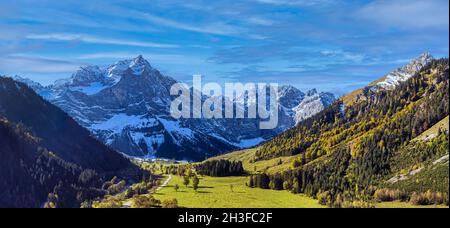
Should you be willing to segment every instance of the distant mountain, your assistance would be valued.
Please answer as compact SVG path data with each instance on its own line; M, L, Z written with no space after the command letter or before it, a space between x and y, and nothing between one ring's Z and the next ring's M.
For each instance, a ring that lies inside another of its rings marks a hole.
M139 169L128 160L96 139L91 137L89 131L80 126L69 116L57 107L42 98L26 85L8 78L0 77L0 159L1 165L0 180L1 192L0 207L41 207L46 200L48 194L59 188L67 187L75 191L73 186L79 186L78 179L82 172L88 169L98 174L101 179L108 179L117 176L123 178L136 180L139 176ZM75 207L80 205L76 203L76 194L69 196L70 192L61 193L60 199L67 199L65 207Z
M211 120L201 119L188 119L174 120L170 114L170 104L173 98L170 94L170 87L178 81L162 74L151 66L141 55L134 59L120 61L107 67L90 66L82 67L68 79L60 80L49 86L43 88L33 83L29 84L44 97L64 110L80 124L91 131L93 135L108 145L131 156L172 158L182 160L201 160L209 156L241 148L252 147L292 127L297 123L324 109L335 98L330 94L312 94L308 98L309 102L302 102L305 98L305 94L290 85L281 87L278 95L280 103L280 116L278 129L270 130L259 130L259 119L215 119Z
M390 73L382 78L376 85L382 88L387 89L392 89L399 85L402 82L404 82L415 75L418 72L425 66L431 62L433 60L434 60L433 56L429 53L424 53L406 65Z
M300 103L297 107L294 108L295 116L294 120L295 120L296 125L303 121L313 116L332 104L335 100L335 98L333 94L329 93L319 93L314 89L307 92L305 97Z
M343 101L345 105L350 105L361 100L365 100L368 99L367 95L369 92L373 92L396 89L394 88L412 77L418 72L425 66L435 59L433 57L430 53L425 53L412 60L407 64L402 67L395 70L391 72L377 80L373 82L365 88L357 90L343 97Z

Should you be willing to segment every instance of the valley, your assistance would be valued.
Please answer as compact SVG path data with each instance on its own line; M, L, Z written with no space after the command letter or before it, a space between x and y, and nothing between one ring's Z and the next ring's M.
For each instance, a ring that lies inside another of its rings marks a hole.
M183 184L183 179L179 176L175 176L166 187L156 193L155 198L162 201L176 198L180 207L193 208L282 208L319 208L324 207L316 202L315 200L303 195L294 195L286 191L283 192L270 190L256 189L250 188L245 185L248 177L230 177L216 178L207 176L200 178L200 186L197 192L190 187L186 188ZM174 186L178 184L180 187L179 191L175 191Z
M161 169L162 173L175 175L171 187L166 187L153 197L164 200L175 198L180 205L202 207L212 202L228 205L235 201L234 186L245 194L249 192L257 196L260 190L265 195L287 193L286 197L298 207L317 207L296 197L309 197L322 206L343 208L350 207L362 208L383 207L433 207L448 208L449 165L448 156L449 150L448 113L448 60L428 60L428 55L423 55L406 66L388 75L402 75L398 82L392 82L393 77L388 77L390 86L384 88L383 79L365 88L352 105L342 107L342 99L338 101L313 117L304 121L294 128L255 148L235 152L211 158L201 163L169 165ZM242 201L248 206L272 202L261 195L250 202L237 198L237 202ZM230 167L242 167L242 177L233 177ZM196 179L197 187L188 188L191 179ZM228 191L226 202L221 202L223 191ZM416 69L408 76L404 76L410 69ZM413 67L423 59L426 63ZM183 183L187 183L185 190L180 190ZM208 174L216 176L205 177L205 168Z
M365 87L336 100L332 97L314 90L304 93L290 86L281 87L281 127L269 133L256 130L257 121L175 120L168 116L167 109L171 98L167 88L175 81L159 73L142 57L117 63L105 69L97 67L83 68L71 78L47 87L19 78L0 77L0 127L2 160L2 187L7 195L0 204L12 207L30 207L139 208L350 208L430 207L448 208L449 184L449 130L448 126L449 104L449 70L448 59L434 59L427 53ZM26 192L26 186L34 186L31 195ZM169 159L151 160L155 157Z

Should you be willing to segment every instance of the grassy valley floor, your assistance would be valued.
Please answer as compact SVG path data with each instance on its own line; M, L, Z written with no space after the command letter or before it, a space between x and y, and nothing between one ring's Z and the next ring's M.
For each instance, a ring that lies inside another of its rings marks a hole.
M189 208L326 208L326 206L320 205L317 200L311 198L301 194L293 194L287 191L279 191L267 190L256 188L245 187L246 177L200 177L200 189L196 193L191 186L187 187L183 186L183 179L179 176L173 176L168 185L157 192L154 197L162 201L164 200L177 199L179 206ZM377 208L448 208L448 206L441 205L419 206L404 202L384 202L373 205ZM177 192L174 187L177 184L180 188Z
M303 195L296 195L286 191L277 191L254 188L250 188L245 185L248 177L225 177L221 178L213 177L200 177L200 187L196 193L190 185L187 189L183 184L183 179L179 176L174 176L165 188L163 188L154 195L158 200L163 200L177 198L180 207L195 208L324 208L315 200ZM181 188L176 192L174 187L177 183Z

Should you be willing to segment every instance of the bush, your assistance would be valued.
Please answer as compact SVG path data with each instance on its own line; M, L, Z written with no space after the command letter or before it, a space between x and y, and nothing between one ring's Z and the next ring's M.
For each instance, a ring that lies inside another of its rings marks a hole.
M414 205L428 205L428 202L424 194L420 193L418 193L414 192L411 197L410 199L410 203Z
M343 208L374 208L374 205L372 203L364 201L352 201L354 202L345 201L342 205Z
M107 196L104 200L100 201L97 201L93 202L92 207L95 208L120 208L123 206L120 200L116 199L116 198L111 196Z
M380 202L389 202L397 200L403 201L407 201L407 194L399 190L385 189L379 189L375 191L374 196L375 200L379 201Z
M193 181L192 185L193 183L193 188L196 192L197 191L199 187L199 183L200 181L198 177L196 176L194 176L192 183Z
M283 189L286 190L291 190L292 188L292 186L290 182L289 181L285 181L283 184Z
M302 164L300 160L296 159L292 162L292 166L294 169L300 167Z
M328 205L332 203L331 194L330 196L329 192L325 191L326 192L319 192L316 197L317 197L319 204L324 205Z
M148 182L143 182L136 184L132 186L130 194L132 195L130 196L139 195L148 194L150 190L154 185L152 183Z
M135 195L132 199L131 207L134 208L149 208L160 207L158 206L162 203L161 202L150 195Z
M119 182L119 183L111 185L112 186L108 187L107 191L109 195L115 195L120 193L126 190L126 182L122 180L122 181Z
M416 205L430 205L437 204L435 205L447 204L448 206L448 194L439 192L437 193L429 191L428 191L424 193L418 193L414 192L411 197L410 202L411 204Z
M162 203L162 208L179 208L178 203L179 202L175 199L170 199L172 200L164 200Z

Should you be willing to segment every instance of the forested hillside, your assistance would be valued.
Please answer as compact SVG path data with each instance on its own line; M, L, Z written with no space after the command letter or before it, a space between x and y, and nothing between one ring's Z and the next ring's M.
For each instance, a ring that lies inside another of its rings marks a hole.
M312 118L305 121L295 128L283 134L258 148L252 161L255 162L280 157L297 155L297 159L292 163L293 169L277 174L261 174L251 177L250 185L264 188L281 189L287 189L297 193L306 193L312 196L321 198L325 197L327 202L339 206L343 201L362 202L371 197L376 189L388 179L400 171L398 156L411 156L414 152L422 155L417 155L420 159L416 167L424 166L440 155L448 155L448 131L440 131L436 141L426 143L435 145L430 149L420 143L412 144L412 140L448 116L449 112L449 76L448 59L433 60L412 78L393 89L376 89L369 87L363 90L363 94L359 101L349 106L345 106L341 100ZM427 190L438 191L444 191L448 200L448 190L441 187L428 186L421 189L410 189L406 192ZM422 171L444 176L448 184L448 174L423 168ZM405 165L409 168L415 164L413 162ZM442 163L448 167L448 159ZM440 181L432 180L431 185ZM403 190L407 187L398 187Z
M19 126L12 125L4 119L0 119L0 164L1 176L0 187L1 191L0 204L1 207L41 207L47 199L48 194L52 192L57 185L62 186L70 187L72 183L77 183L81 168L78 166L71 164L65 162L46 149L38 146L38 138L35 138ZM66 203L65 195L61 195L62 199L61 206L75 207L74 200L69 200Z
M102 188L102 183L116 176L126 180L137 180L141 174L140 170L127 159L113 150L105 146L90 136L88 131L78 125L66 114L51 104L45 101L26 85L7 78L0 78L0 207L43 207L45 202L47 207L79 207L83 202L108 193L112 189Z

